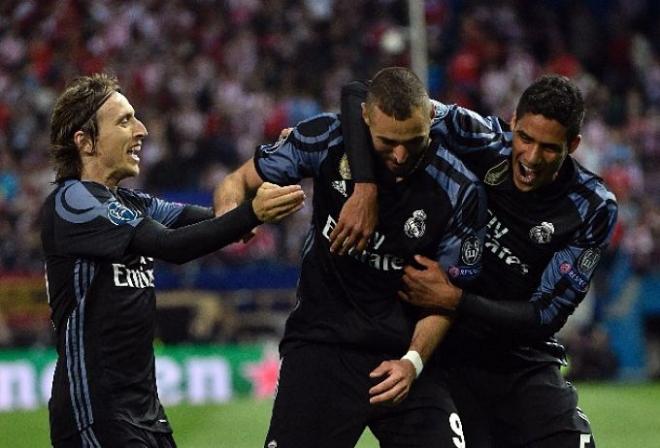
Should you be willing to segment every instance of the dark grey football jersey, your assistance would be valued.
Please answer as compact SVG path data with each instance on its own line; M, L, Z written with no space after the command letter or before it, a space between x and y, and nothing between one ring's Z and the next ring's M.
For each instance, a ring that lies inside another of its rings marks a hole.
M314 179L313 217L302 255L302 269L298 287L298 303L288 320L281 348L284 353L293 346L307 342L335 344L401 356L409 346L418 311L398 299L403 266L413 263L414 254L420 254L440 261L454 281L464 283L476 278L480 272L485 213L483 189L479 181L458 159L432 141L423 163L412 175L393 185L381 185L379 196L379 223L367 249L361 252L354 250L343 256L329 253L329 236L336 224L343 205L354 188L350 167L342 144L340 116L325 114L300 123L285 141L259 147L255 157L256 170L264 180L279 184L295 183L305 176Z
M92 447L94 435L88 430L94 421L112 419L123 420L149 430L170 431L157 396L154 367L153 341L155 310L153 259L126 252L136 227L147 216L167 226L173 223L184 208L182 204L169 203L145 194L122 188L113 191L98 183L69 180L59 184L46 200L42 210L42 241L46 262L46 279L53 324L57 339L58 362L55 373L50 408L52 440L58 440L76 432L82 432Z

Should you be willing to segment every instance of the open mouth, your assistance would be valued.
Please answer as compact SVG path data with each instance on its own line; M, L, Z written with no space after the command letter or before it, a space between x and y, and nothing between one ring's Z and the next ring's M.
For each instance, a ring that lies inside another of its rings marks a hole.
M141 145L138 144L130 148L127 152L131 157L131 158L137 162L139 162L140 158L138 154L141 149Z
M539 175L541 171L537 169L535 170L528 167L521 162L518 162L519 171L519 177L522 182L529 185L533 184Z

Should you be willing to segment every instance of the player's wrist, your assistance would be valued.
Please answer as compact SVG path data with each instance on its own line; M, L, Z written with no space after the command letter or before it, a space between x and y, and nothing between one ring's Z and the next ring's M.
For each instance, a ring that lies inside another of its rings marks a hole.
M407 360L414 366L416 378L418 378L422 371L424 366L423 360L418 352L414 350L409 350L400 360Z
M464 290L458 287L454 287L453 294L453 304L452 311L456 312L459 308L463 300L465 293L464 295Z

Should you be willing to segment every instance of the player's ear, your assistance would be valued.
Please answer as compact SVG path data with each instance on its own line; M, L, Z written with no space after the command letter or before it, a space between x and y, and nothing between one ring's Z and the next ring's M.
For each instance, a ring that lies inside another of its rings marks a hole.
M73 139L76 146L84 155L94 155L94 146L90 137L89 134L82 131L77 131L74 135Z
M362 117L364 121L367 125L368 126L370 125L368 109L366 103L364 102L361 103Z
M581 135L577 135L570 143L569 141L568 150L568 154L572 154L577 148L579 145L581 141Z

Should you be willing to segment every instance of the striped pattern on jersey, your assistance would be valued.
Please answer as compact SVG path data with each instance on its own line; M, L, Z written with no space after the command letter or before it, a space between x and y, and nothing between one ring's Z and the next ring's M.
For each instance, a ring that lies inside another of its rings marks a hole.
M96 268L95 262L78 258L75 263L73 280L77 304L67 322L65 343L67 370L69 385L69 390L77 427L80 432L84 447L101 447L91 427L94 422L89 390L89 385L85 360L85 333L84 322L86 299L87 292L93 281Z

